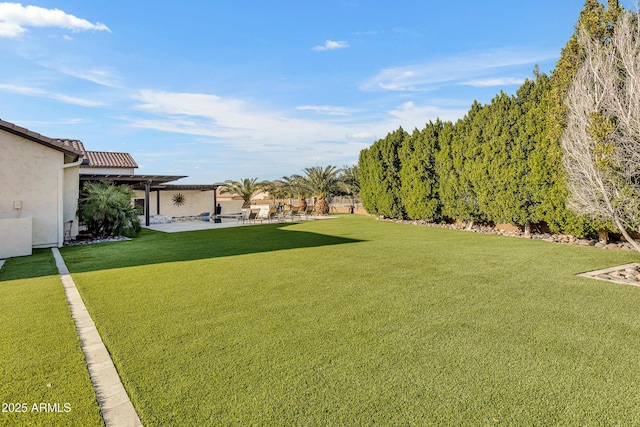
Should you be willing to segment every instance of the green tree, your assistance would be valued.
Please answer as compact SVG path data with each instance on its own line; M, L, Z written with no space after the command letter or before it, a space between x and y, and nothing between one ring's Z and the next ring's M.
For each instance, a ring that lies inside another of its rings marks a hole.
M264 187L264 191L268 192L270 197L273 199L273 203L275 204L277 199L281 199L287 197L287 191L284 182L281 180L275 180L273 181L267 181Z
M301 210L305 210L307 206L306 198L310 196L308 188L305 184L303 176L298 175L294 175L290 176L284 176L280 181L282 184L282 188L287 197L296 198L298 201L298 205Z
M455 125L449 127L445 126L441 132L440 143L440 150L436 156L436 171L440 182L439 191L443 215L448 219L466 221L469 228L477 221L486 221L486 216L480 209L474 183L481 181L480 174L485 173L477 165L481 152L483 137L483 121L486 114L485 108L475 100L469 112L464 118L457 121Z
M441 220L438 177L436 172L435 157L439 149L438 136L444 124L438 119L436 122L429 122L421 132L415 129L411 137L406 138L399 152L401 168L399 172L402 202L408 218L432 221L437 221Z
M243 208L247 208L251 205L251 201L254 196L261 191L262 191L269 185L269 181L258 181L258 178L245 178L238 181L230 180L225 181L225 186L221 188L220 192L234 194L240 196L244 201Z
M510 170L516 166L518 159L514 158L513 144L515 117L515 103L514 98L501 91L488 105L484 106L480 114L476 115L471 125L472 129L470 137L466 139L467 157L464 162L468 165L469 176L477 204L478 211L489 221L502 222L506 220L507 214L504 203L509 203L509 188L513 184Z
M348 166L345 165L342 169L342 171L339 177L338 187L341 193L350 197L352 206L356 205L355 204L355 196L360 194L360 173L358 165Z
M88 231L95 237L120 236L132 236L140 232L141 228L139 219L136 209L131 202L135 195L129 186L117 186L110 182L85 182L79 199L78 212L78 217L86 226Z
M307 193L314 195L317 199L315 206L316 213L320 215L325 215L329 213L329 205L327 199L330 195L339 191L339 175L342 171L335 166L330 165L323 168L319 166L307 168L304 169L305 176L299 176L303 184L307 189Z
M390 218L404 218L404 210L401 197L401 182L399 174L401 166L399 151L404 141L409 136L401 127L394 132L390 133L383 139L378 140L368 149L361 151L359 164L361 179L361 195L364 207L369 213Z
M360 151L358 166L360 173L360 192L363 208L370 214L375 215L379 215L377 208L377 195L383 172L381 162L376 161L377 149L372 146L369 148Z

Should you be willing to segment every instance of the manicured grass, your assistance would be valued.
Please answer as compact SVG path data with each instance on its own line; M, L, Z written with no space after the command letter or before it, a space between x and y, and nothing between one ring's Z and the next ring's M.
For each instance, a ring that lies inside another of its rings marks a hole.
M136 241L63 249L63 256L98 327L144 425L497 425L640 425L640 395L636 392L640 379L640 288L575 277L576 273L640 260L636 253L623 252L380 222L364 217L348 217L290 225L272 225L176 234L147 233Z
M103 425L99 409L76 332L52 255L50 250L38 250L30 257L14 258L7 261L0 271L0 380L0 425L15 426L98 426Z

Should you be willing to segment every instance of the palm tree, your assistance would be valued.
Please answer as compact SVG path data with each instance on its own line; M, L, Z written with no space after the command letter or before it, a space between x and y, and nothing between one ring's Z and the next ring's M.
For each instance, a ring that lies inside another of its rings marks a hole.
M284 199L287 195L287 190L284 183L278 179L273 181L269 181L266 186L265 184L264 190L268 192L273 201L274 205L278 199Z
M251 200L256 194L264 189L268 184L267 180L258 182L258 178L244 178L239 181L229 180L225 180L225 186L221 188L220 193L231 193L240 196L244 201L243 208L248 208L251 204Z
M357 164L353 166L344 166L341 174L339 178L340 180L338 184L340 191L344 194L350 196L351 200L351 205L353 209L355 202L355 195L360 193L360 186L359 169Z
M304 169L305 174L304 178L304 184L307 188L309 192L317 197L317 201L315 207L316 212L320 215L325 215L329 213L329 205L326 199L329 195L339 190L339 179L338 177L342 170L330 165L323 168L319 166Z
M140 232L140 222L136 208L130 203L135 194L128 186L116 186L111 182L88 182L84 184L78 204L78 217L86 226L89 232L95 237L118 236L123 235L132 236Z
M300 208L300 210L306 209L307 204L305 199L309 194L306 186L304 182L304 177L297 175L293 175L291 176L285 176L278 182L282 182L282 187L286 194L290 196L298 199L298 205Z

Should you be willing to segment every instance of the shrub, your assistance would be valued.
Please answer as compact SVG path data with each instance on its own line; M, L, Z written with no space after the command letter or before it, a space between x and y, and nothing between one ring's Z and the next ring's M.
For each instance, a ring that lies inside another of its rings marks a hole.
M132 205L131 201L134 195L133 191L128 186L117 186L110 182L86 182L83 188L79 202L78 217L86 225L87 229L94 237L117 236L132 236L140 232L141 228L136 208Z

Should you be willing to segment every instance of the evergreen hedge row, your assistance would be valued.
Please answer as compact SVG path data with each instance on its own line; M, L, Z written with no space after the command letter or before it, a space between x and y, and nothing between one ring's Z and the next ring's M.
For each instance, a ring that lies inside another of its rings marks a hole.
M368 212L378 216L439 222L452 221L510 223L527 228L532 224L545 223L551 231L583 236L608 227L595 219L577 216L567 208L568 193L565 182L560 140L564 126L565 111L564 97L582 60L584 53L574 32L550 77L534 68L534 78L526 80L513 96L501 92L486 106L475 101L466 116L455 123L442 121L428 122L423 130L416 129L410 134L400 128L361 152L359 160L362 202ZM607 7L595 0L586 0L578 22L592 37L609 38L622 9L616 1L609 1Z
M439 121L430 122L421 130L416 129L410 134L400 128L361 152L359 162L361 177L361 194L364 207L369 213L385 217L421 220L436 222L452 221L509 223L527 227L532 224L546 223L551 231L582 235L593 233L593 223L572 213L564 206L568 195L563 178L561 148L549 138L546 125L546 95L550 88L550 78L544 74L537 74L535 79L528 79L512 97L502 92L486 105L474 103L466 116L455 123Z

